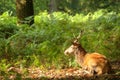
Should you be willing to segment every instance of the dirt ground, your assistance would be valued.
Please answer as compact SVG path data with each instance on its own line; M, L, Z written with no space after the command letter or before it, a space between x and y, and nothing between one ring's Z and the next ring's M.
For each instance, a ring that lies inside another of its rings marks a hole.
M0 80L7 80L5 79L14 80L22 80L20 79L25 80L120 80L120 61L113 61L112 63L111 61L112 69L114 72L111 74L106 74L99 76L93 76L91 77L86 74L84 74L82 70L78 68L74 68L58 69L42 70L39 68L28 68L24 69L24 71L19 68L13 67L11 67L9 68L6 76L0 76Z

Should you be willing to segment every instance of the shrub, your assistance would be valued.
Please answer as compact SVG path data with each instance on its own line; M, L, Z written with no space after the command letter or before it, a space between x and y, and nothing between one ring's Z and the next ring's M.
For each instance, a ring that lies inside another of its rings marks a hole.
M13 28L10 28L5 26L7 24L4 24L2 28L6 28L4 30L10 29L11 30L12 29L11 34L8 38L1 37L1 42L0 47L1 51L1 55L7 52L7 56L13 61L20 61L17 59L24 60L25 60L24 63L19 63L22 64L26 64L26 66L32 65L37 66L50 68L48 67L55 67L60 68L70 66L75 66L74 60L73 59L69 59L69 57L66 57L63 53L66 48L71 45L71 42L73 38L73 34L77 36L82 29L84 33L80 41L80 42L85 49L89 52L93 52L95 51L105 55L110 59L119 59L120 53L119 55L120 45L120 41L119 43L120 37L120 14L118 14L114 12L108 12L105 10L100 10L93 13L89 13L88 15L78 14L74 16L69 15L65 13L59 12L55 12L51 14L49 14L46 12L39 13L39 14L35 16L35 24L31 27L27 26L29 25L14 26L15 22L13 21L12 23L8 21L8 25L12 25ZM14 17L9 17L10 19Z

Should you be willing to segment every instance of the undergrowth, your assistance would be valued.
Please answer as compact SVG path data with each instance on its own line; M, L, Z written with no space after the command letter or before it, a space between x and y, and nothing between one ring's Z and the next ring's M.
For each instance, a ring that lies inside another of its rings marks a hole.
M81 30L85 31L84 32L80 41L81 45L89 52L98 52L105 55L111 60L115 60L120 58L120 15L115 12L108 12L105 10L99 10L93 13L89 13L88 15L79 14L77 14L74 16L68 15L67 13L57 12L51 13L53 14L49 14L46 12L42 12L35 16L35 23L31 26L26 25L17 26L16 23L16 17L10 16L7 12L0 16L0 59L2 63L4 62L7 64L0 64L0 68L1 67L6 65L5 69L6 68L10 66L18 66L18 68L21 64L23 67L36 66L42 68L61 68L73 66L76 66L76 64L73 57L71 60L70 57L64 55L64 50L71 45L71 41L74 39L73 35L78 35Z

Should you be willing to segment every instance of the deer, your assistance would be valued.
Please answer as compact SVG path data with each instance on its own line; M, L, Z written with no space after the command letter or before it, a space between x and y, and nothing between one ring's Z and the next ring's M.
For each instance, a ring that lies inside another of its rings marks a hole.
M75 41L72 41L72 45L64 51L64 54L67 55L74 55L77 62L81 67L82 69L83 70L88 74L92 76L97 75L98 76L104 74L109 74L111 71L111 66L109 60L106 58L107 57L101 54L96 52L90 53L86 52L86 51L79 42L79 38L80 39L83 32L81 31L79 35L73 40Z

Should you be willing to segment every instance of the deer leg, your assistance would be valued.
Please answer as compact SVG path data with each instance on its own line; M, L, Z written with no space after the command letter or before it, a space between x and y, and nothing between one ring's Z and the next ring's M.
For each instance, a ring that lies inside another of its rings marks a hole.
M95 71L96 71L97 75L101 75L103 73L102 68L98 67L97 67Z
M94 69L91 67L87 67L87 66L83 68L82 69L84 73L84 74L88 74L89 76L93 76L94 74Z
M90 68L89 71L91 75L94 75L94 71L95 72L93 68Z

